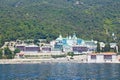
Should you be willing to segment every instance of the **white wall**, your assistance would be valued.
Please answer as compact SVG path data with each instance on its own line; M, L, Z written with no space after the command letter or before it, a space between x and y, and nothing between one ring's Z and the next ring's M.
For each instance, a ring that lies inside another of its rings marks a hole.
M104 62L104 55L100 54L96 55L96 62Z
M96 59L91 59L91 55L89 55L87 56L88 60L88 62L92 62L90 63L94 62L92 63L96 62L100 63L105 62L116 62L117 60L117 56L113 54L112 56L112 60L106 60L104 59L104 55L102 54L97 54L96 57Z

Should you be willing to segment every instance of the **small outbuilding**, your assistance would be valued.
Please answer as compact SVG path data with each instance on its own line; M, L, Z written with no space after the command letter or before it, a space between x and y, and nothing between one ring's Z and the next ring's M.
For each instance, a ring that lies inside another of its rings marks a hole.
M116 53L109 52L105 53L100 53L88 54L87 58L89 63L90 62L93 63L91 62L95 63L98 62L98 63L111 62L116 62L117 58L117 57Z

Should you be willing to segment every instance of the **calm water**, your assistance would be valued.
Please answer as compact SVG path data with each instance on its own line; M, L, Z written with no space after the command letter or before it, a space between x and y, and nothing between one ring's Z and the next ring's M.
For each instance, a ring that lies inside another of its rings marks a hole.
M52 63L54 64L47 63L44 63L40 64L23 64L7 65L0 65L0 80L120 80L120 64L86 64L70 63Z

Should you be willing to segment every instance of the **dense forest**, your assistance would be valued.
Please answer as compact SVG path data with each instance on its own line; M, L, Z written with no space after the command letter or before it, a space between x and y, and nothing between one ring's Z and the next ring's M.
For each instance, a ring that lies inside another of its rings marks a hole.
M88 40L92 40L91 39L100 41L109 42L119 41L120 43L120 0L0 0L0 46L6 41L14 40L19 39L36 39L41 38L49 40L54 39L60 34L64 35L65 36L70 35L75 32L76 33L78 37ZM114 34L114 35L111 34L115 33Z

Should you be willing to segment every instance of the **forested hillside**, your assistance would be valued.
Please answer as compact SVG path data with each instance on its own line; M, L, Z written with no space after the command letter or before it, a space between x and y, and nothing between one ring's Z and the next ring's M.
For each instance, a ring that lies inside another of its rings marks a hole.
M76 33L78 37L85 39L92 39L102 41L113 41L112 34L114 32L117 38L118 42L120 38L120 0L0 0L0 46L2 42L10 40L22 39L26 39L30 38L34 39L35 38L47 38L48 40L56 38L59 34L61 34L65 36L69 34Z

